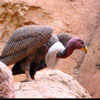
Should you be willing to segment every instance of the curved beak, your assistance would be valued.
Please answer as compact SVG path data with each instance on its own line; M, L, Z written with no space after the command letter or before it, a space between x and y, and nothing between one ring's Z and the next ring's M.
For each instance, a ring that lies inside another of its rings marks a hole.
M87 53L87 46L83 47L80 49L86 53Z

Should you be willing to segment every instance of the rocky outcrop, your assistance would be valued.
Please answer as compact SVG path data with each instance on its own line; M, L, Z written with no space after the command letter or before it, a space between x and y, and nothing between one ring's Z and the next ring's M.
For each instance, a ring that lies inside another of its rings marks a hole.
M59 70L49 70L45 69L47 70L38 71L36 75L36 80L34 80L27 82L19 82L14 84L13 82L13 78L12 73L8 67L4 64L1 61L0 63L0 98L91 98L91 97L86 89L85 89L73 78L71 76L64 73Z
M91 41L91 46L90 44L89 51L91 51L86 54L88 55L86 55L84 60L82 64L77 73L77 79L83 87L87 89L89 91L90 95L94 97L95 98L100 98L100 85L99 87L100 80L99 75L100 77L100 38L99 40L100 34L100 25L95 32L95 33Z
M14 88L14 84L13 81L14 83L12 73L8 67L4 64L1 62L0 63L0 98L14 98L15 96Z
M78 50L73 53L72 56L71 56L64 60L63 61L58 67L61 70L71 75L77 79L89 92L94 97L100 97L100 95L98 93L99 89L99 85L97 85L98 83L99 77L97 77L99 72L98 67L99 69L99 47L98 49L99 43L99 38L98 40L99 33L99 29L97 33L96 31L100 23L100 4L99 0L12 0L0 0L0 51L1 51L5 43L8 39L11 34L13 33L16 28L18 28L22 26L34 24L37 25L50 25L54 27L54 33L58 34L56 33L66 32L70 33L74 36L78 36L84 40L88 46L88 52L85 56L83 52ZM91 68L91 74L89 75L87 70L89 70L89 72ZM93 80L92 78L91 80L91 76L94 76ZM96 42L94 44L94 41L98 41ZM19 76L18 78L16 78L18 81ZM87 73L86 75L85 73L86 71ZM82 76L81 78L81 74L82 72ZM93 58L91 57L92 55L93 57ZM87 84L90 83L92 84ZM95 82L94 80L95 78Z
M14 98L91 98L91 97L87 91L86 89L85 89L81 86L80 85L76 80L69 75L64 73L59 70L41 70L43 71L38 71L36 74L36 80L28 82L21 82L15 83L15 93L16 97Z

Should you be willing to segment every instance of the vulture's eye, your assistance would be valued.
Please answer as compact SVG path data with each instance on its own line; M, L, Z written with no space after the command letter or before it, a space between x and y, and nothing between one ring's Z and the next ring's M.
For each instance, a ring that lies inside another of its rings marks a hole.
M80 42L81 44L85 44L84 43L81 39Z

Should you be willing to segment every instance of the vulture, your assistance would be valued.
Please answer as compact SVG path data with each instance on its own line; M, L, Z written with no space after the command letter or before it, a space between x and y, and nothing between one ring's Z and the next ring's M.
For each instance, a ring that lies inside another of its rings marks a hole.
M26 80L28 81L32 79L34 79L34 74L35 76L36 71L46 67L53 67L58 63L60 59L62 59L66 58L72 54L74 50L78 49L83 50L86 54L87 50L85 43L78 37L73 37L69 34L67 33L53 34L53 29L51 26L47 25L28 25L30 26L26 26L16 29L9 39L5 46L4 47L0 56L0 60L8 66L12 64L14 64L13 68L12 69L13 75L19 74L21 73L25 73L26 75Z

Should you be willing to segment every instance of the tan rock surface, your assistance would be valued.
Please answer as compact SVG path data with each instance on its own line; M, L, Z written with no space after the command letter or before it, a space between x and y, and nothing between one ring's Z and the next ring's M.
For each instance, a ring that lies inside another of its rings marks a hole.
M8 39L15 29L22 26L33 24L40 25L46 25L46 24L50 25L54 27L54 33L67 32L71 33L74 36L78 36L84 40L87 44L89 49L87 55L83 55L85 54L81 51L75 51L71 56L64 60L63 61L58 67L58 68L67 73L71 75L77 79L77 74L79 79L78 79L80 83L88 89L91 95L93 95L93 97L100 97L99 92L99 88L98 90L99 85L97 86L99 78L99 70L98 70L94 68L98 68L99 64L99 60L96 60L100 58L99 55L99 51L98 47L100 43L98 39L98 41L95 46L94 41L96 41L97 40L99 35L99 30L97 33L96 31L100 21L100 1L98 0L0 0L0 51L3 49L4 45ZM84 75L82 71L80 71L79 73L79 70L85 70L84 73L86 70L90 70L85 66L89 66L89 67L91 70L91 75L90 75L87 73L83 79L81 76L81 72ZM24 78L24 75L20 76L20 75L16 76L15 77L15 81L19 81ZM94 76L95 80L95 82L91 82L94 80L90 80L92 75ZM87 83L90 82L91 83L91 86ZM94 48L96 48L96 51L94 51ZM81 68L86 68L84 69L79 69ZM94 56L94 57L93 58L90 56ZM95 57L94 55L96 53ZM92 68L90 67L91 65L92 67ZM89 81L88 82L84 82L87 81ZM95 35L96 33L96 37ZM94 74L95 72L95 76Z
M85 89L81 86L80 85L76 80L69 75L64 73L59 70L41 70L43 71L38 71L36 75L36 80L28 82L21 82L15 83L15 92L16 98L91 98L91 97L87 91L86 89Z
M80 69L79 69L77 74L78 76L77 75L77 80L79 81L82 86L88 90L91 95L92 96L96 98L100 98L100 83L99 85L100 81L100 76L99 78L100 74L100 32L99 34L100 30L100 25L97 30L96 30L94 35L91 41L91 44L89 48L89 51L85 57L85 58L81 66L80 65Z

